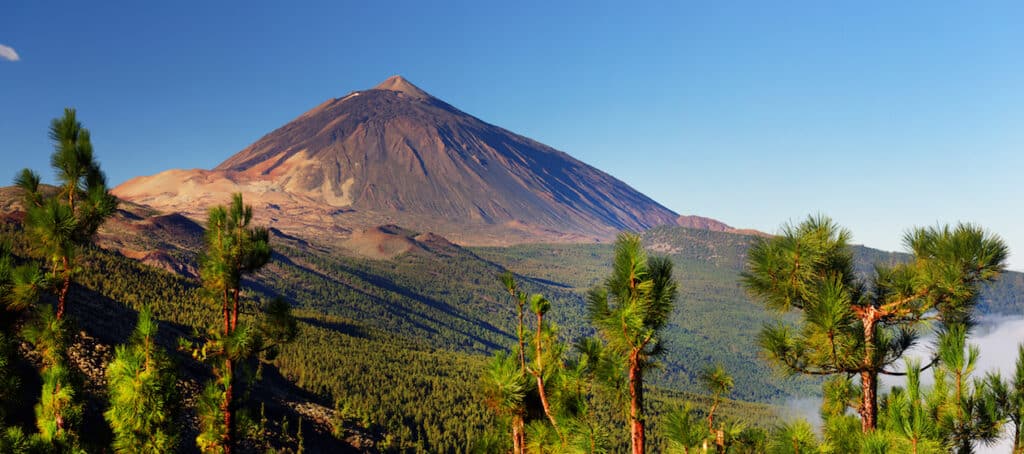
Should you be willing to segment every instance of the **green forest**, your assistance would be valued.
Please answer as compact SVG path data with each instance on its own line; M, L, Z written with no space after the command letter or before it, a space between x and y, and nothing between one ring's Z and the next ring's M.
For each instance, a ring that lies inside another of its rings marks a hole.
M672 227L620 234L613 244L550 244L466 248L435 239L391 260L372 260L304 242L261 226L239 193L210 208L201 229L170 234L103 227L153 216L110 196L87 131L70 108L50 125L56 186L44 185L38 172L26 169L16 175L0 223L0 301L5 307L0 336L0 452L474 452L517 453L576 452L969 452L1000 437L1012 438L1015 452L1024 452L1024 345L1012 377L976 371L980 350L969 341L979 315L1020 313L1024 275L1005 271L1007 248L995 233L967 224L915 229L906 234L907 251L896 255L851 244L851 233L821 215L785 227L775 236L754 236ZM177 273L149 266L104 246L112 241L160 247L195 274ZM822 426L781 417L778 405L795 395L820 397ZM933 334L935 354L927 361L911 360L906 351ZM906 385L883 389L878 377L903 373Z

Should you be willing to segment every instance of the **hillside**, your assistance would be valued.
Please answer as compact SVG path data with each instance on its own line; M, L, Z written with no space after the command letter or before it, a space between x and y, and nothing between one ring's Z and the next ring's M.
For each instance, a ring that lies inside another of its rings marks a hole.
M511 310L505 304L494 276L504 268L437 236L396 230L394 234L405 234L414 248L389 260L370 260L336 255L294 238L274 236L273 243L278 252L272 265L252 282L257 290L246 298L249 304L266 289L289 296L298 307L299 338L274 361L266 365L254 397L266 402L267 444L278 449L295 449L301 437L307 452L342 452L346 449L445 452L462 452L491 425L492 414L484 409L476 385L484 354L510 344ZM71 355L86 358L78 364L86 374L91 406L87 426L96 428L84 441L101 447L110 436L98 418L104 399L102 371L115 345L125 341L140 306L151 303L163 327L160 341L169 351L175 351L176 339L192 337L192 330L208 325L216 315L202 298L195 278L142 263L122 253L123 249L171 248L166 256L183 258L178 269L188 269L201 228L189 222L162 223L169 217L128 204L105 226L99 242L110 249L90 248L85 252L79 284L72 289L70 314L82 329ZM558 318L564 323L566 336L574 337L586 332L572 288L523 274L525 288L546 293L558 302ZM186 355L174 354L187 373L181 385L188 402L193 400L199 383L208 378L209 371ZM655 415L680 406L683 399L702 401L703 397L671 389L651 389ZM743 415L756 424L768 421L775 412L770 406L732 402L725 405L724 414ZM2 236L22 245L17 212L7 213ZM187 437L196 430L190 415L182 422ZM28 400L37 394L29 383L25 391ZM616 413L606 408L604 415L614 420ZM17 191L2 191L10 197Z
M513 338L513 307L495 277L506 269L515 273L527 291L543 293L555 303L552 318L559 323L566 338L575 339L592 333L584 315L583 294L607 275L612 251L610 244L536 244L507 247L462 247L436 235L384 225L352 236L359 243L330 247L272 230L276 259L251 284L284 295L297 306L315 313L336 316L445 350L484 355L509 345ZM752 236L679 227L662 227L649 230L642 236L650 251L672 257L681 287L680 303L666 332L672 354L665 357L666 368L654 374L658 383L680 390L700 391L696 378L703 364L719 361L729 365L737 376L736 398L765 403L818 391L811 381L778 377L760 360L752 339L763 323L771 318L760 305L752 303L737 283ZM201 244L201 227L189 220L160 214L129 203L101 230L99 244L126 256L194 280L195 259ZM984 313L1013 315L1024 313L1017 296L1024 287L1024 274L1010 272L986 292L978 308ZM900 260L900 255L857 246L858 270L869 272L873 263Z
M456 452L488 425L492 415L481 407L475 384L484 356L507 346L513 341L513 308L495 276L506 270L514 271L526 291L546 294L554 304L552 316L567 340L591 334L583 309L583 293L607 275L612 254L609 244L534 244L509 247L462 247L436 235L385 225L353 236L358 244L327 246L272 229L274 261L248 283L257 290L251 297L270 292L286 296L298 310L301 336L268 369L263 393L281 404L268 410L278 418L291 418L292 432L299 417L307 418L307 440L318 439L330 446L331 417L343 422L343 439L367 446L421 446L436 452ZM681 287L680 301L665 332L667 354L662 359L665 366L652 374L654 400L663 411L680 405L680 399L700 399L697 374L709 364L721 361L736 379L735 399L771 404L819 392L815 381L779 377L760 360L753 336L771 316L749 300L737 283L752 236L680 227L660 227L642 234L647 249L672 258ZM107 346L124 340L135 310L143 303L156 302L156 315L169 326L167 335L182 336L210 322L212 312L203 308L193 270L201 245L202 227L194 221L125 202L116 216L103 227L97 241L103 248L90 251L83 287L75 292L92 303L73 312L90 336ZM1010 273L986 292L979 309L989 313L1024 314L1017 298L1024 286L1021 273ZM901 260L901 255L856 246L858 269L866 273L873 262ZM17 190L0 189L6 229L18 230ZM727 407L767 421L772 408L734 402Z

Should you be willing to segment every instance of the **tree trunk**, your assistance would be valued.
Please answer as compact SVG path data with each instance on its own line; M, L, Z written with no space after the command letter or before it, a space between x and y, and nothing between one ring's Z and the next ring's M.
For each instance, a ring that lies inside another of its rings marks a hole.
M55 435L64 433L66 428L64 419L62 415L62 410L59 405L54 405L54 418L57 430ZM55 384L53 396L59 395L61 390L61 384L59 379ZM58 401L55 398L51 397L54 401Z
M543 375L544 370L543 365L541 344L542 338L542 323L543 317L539 312L537 315L537 323L536 344L535 351L536 349L537 369L535 375L537 382L539 396L541 401L543 410L561 440L561 433L559 430L558 425L551 411L550 405L546 395L544 384Z
M874 358L875 346L874 332L878 316L877 309L869 308L862 318L864 332L865 350L861 373L862 398L859 411L862 421L862 432L866 433L872 431L876 428L877 410L877 375Z
M862 419L862 432L866 433L872 431L876 428L877 410L876 401L877 403L877 375L870 371L861 371L862 396L861 405L859 412Z
M538 390L542 405L543 410L556 432L561 438L561 434L559 431L557 423L551 411L550 405L546 395L542 374L538 371L536 375Z
M526 371L525 358L525 352L524 329L524 314L523 305L520 303L518 313L518 327L519 357L521 368L521 370Z
M231 333L230 318L228 303L229 305L228 290L224 288L223 292L222 313L224 321L224 327L223 329L225 338Z
M236 287L233 291L233 307L231 317L231 329L232 331L237 328L237 324L239 309L239 299L240 289Z
M223 444L225 454L231 454L233 441L233 432L232 427L233 423L232 412L233 386L234 377L232 360L225 358L226 383L225 396L221 406L224 422Z
M69 258L66 256L62 258L62 262L64 269L64 278L60 293L58 296L58 303L56 317L58 320L62 320L65 310L65 303L67 295L69 291L71 274Z
M632 454L645 454L645 424L643 418L643 379L638 356L639 352L635 351L631 353L629 360L629 389L631 400L630 413L631 435Z
M525 447L525 435L524 430L525 424L522 415L517 414L513 415L512 426L513 448L513 454L523 454Z
M709 433L714 433L714 423L713 425L714 418L714 414L719 404L716 397L711 407L707 418L708 422Z
M725 442L725 434L724 430L718 430L715 432L716 436L716 447L717 453L722 454L726 453Z
M224 422L224 426L223 441L225 454L231 454L233 441L233 417L232 410L234 373L233 368L233 362L228 355L230 355L226 348L226 345L222 345L225 368L225 390L224 399L221 406ZM222 342L227 342L227 337L233 332L233 326L231 323L231 315L229 307L229 291L225 287L223 294L224 338Z

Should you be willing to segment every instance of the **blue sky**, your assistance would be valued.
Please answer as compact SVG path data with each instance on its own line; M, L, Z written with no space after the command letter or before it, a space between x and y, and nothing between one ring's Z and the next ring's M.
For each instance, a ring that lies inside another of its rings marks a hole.
M370 87L393 74L401 74L425 90L478 117L553 146L610 173L680 213L714 217L735 226L773 231L782 223L822 211L853 230L856 242L896 250L905 229L918 225L972 220L1005 237L1012 247L1011 267L1024 270L1024 189L1024 2L671 2L628 5L624 2L333 2L292 5L287 2L106 2L102 4L14 1L0 7L0 43L17 51L20 61L0 60L0 179L25 166L45 171L50 151L45 128L64 106L77 107L112 183L172 168L208 168L326 99Z

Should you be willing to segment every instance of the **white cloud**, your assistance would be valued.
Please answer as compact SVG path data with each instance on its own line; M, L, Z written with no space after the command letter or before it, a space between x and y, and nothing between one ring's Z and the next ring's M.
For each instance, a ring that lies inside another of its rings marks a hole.
M19 61L20 58L17 52L12 48L8 46L0 44L0 59L4 59L10 61Z

